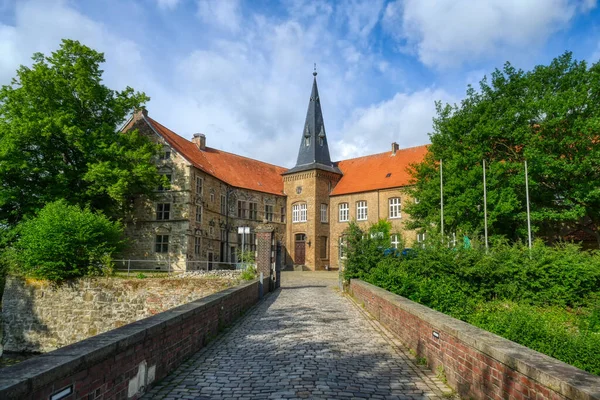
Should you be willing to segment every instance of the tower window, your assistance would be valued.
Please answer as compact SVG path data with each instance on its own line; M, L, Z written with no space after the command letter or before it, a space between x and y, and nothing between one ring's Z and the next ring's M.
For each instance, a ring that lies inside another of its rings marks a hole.
M310 137L305 137L305 146L310 146Z
M323 146L324 142L323 138L321 137L319 137L319 145L322 146Z
M306 222L307 220L307 204L305 203L298 203L293 205L292 210L293 223L300 222Z

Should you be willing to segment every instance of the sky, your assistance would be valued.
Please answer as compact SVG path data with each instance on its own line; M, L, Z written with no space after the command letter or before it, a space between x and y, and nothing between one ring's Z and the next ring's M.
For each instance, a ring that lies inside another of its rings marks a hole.
M30 65L33 52L50 53L58 48L62 38L74 39L105 54L104 83L117 91L129 86L152 97L147 105L148 115L187 139L197 132L206 134L208 146L286 167L295 165L311 90L313 66L317 65L319 90L331 156L333 161L388 151L395 140L402 148L429 143L436 102L457 103L465 96L467 85L475 84L508 61L524 71L548 62L568 50L578 59L594 63L600 58L600 11L596 0L313 0L80 0L0 0L0 84L9 84L19 65Z

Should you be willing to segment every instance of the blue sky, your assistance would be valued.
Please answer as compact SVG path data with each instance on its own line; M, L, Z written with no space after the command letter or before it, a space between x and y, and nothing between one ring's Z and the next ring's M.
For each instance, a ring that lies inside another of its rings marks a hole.
M147 93L152 99L147 108L151 116L188 139L195 131L207 134L207 145L287 167L294 166L311 88L313 63L317 63L319 88L332 158L336 160L390 150L392 140L404 147L427 144L434 114L434 101L460 102L469 83L473 84L507 61L524 70L547 62L569 49L577 58L595 62L600 58L600 11L595 0L347 0L343 1L271 0L94 0L84 1L38 0L0 1L0 83L8 84L19 64L29 64L33 52L50 52L58 47L61 38L74 38L106 54L105 81L112 89L121 89L128 85Z

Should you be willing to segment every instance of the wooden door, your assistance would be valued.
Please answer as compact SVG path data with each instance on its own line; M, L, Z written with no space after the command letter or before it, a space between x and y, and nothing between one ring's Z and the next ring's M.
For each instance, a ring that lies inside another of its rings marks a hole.
M306 235L304 234L296 234L295 237L296 241L295 242L295 264L298 265L304 265L305 263L305 249Z

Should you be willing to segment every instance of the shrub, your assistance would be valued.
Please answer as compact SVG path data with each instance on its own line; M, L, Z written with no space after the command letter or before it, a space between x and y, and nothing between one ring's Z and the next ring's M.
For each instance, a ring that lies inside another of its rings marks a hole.
M24 222L17 228L19 236L9 256L14 272L35 278L56 281L87 275L98 274L111 267L111 256L117 251L121 250L124 244L122 237L124 232L120 223L111 221L103 214L67 204L64 199L48 204L40 211L36 217Z
M257 274L255 268L251 266L247 267L249 268L244 269L240 275L240 278L243 280L249 281L255 279Z

